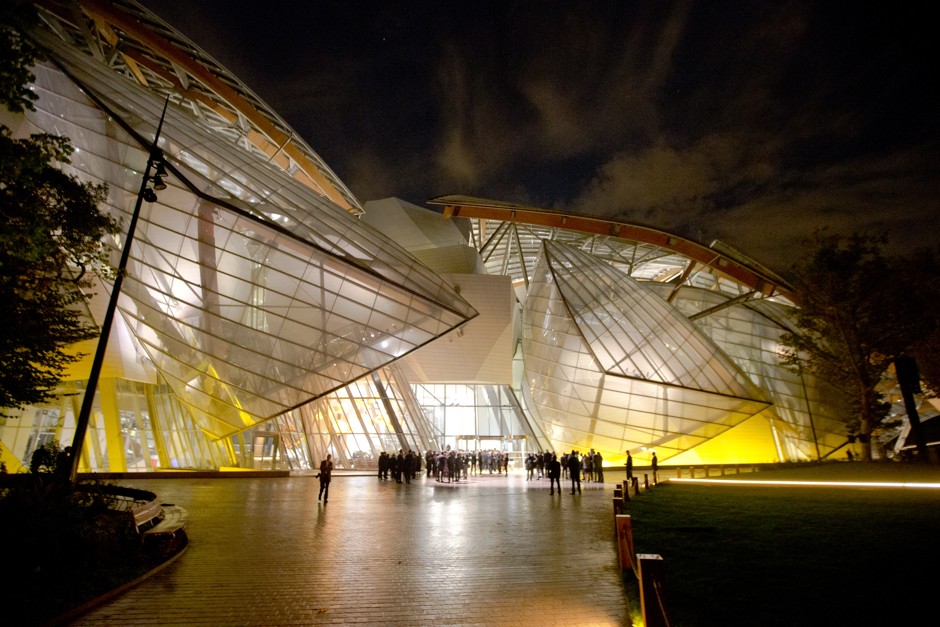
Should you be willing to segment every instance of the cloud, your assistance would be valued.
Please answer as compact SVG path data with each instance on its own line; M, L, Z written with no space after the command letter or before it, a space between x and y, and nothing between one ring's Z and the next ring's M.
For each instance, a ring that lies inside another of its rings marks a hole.
M939 245L937 220L940 215L940 184L937 177L924 177L918 164L925 160L917 149L871 158L860 158L802 173L791 173L783 183L728 210L712 224L715 235L778 269L786 269L802 251L800 244L818 228L825 228L831 232L844 234L859 233L888 235L888 253L906 254L919 247Z
M936 221L940 213L940 179L924 175L921 164L928 162L930 147L822 164L784 166L785 160L773 151L783 152L783 147L770 140L757 146L733 135L712 135L685 149L671 148L664 141L638 154L619 154L603 165L571 204L571 211L653 226L678 233L706 244L718 238L778 270L785 270L801 252L800 246L818 227L845 234L855 233L888 233L891 253L909 252L912 248L939 243ZM766 159L754 159L754 153L765 153Z
M349 157L346 166L348 171L343 173L342 179L362 204L370 200L385 198L396 195L399 185L400 172L396 172L396 168L390 165L388 160L369 152L358 152Z
M454 46L448 46L448 52L437 67L437 89L440 99L439 127L433 160L445 185L474 187L482 182L487 176L501 168L513 151L509 150L500 130L504 125L495 106L490 105L491 79L484 73L474 73L468 66L468 61Z
M628 11L620 5L610 5L606 11L574 4L550 15L536 4L509 13L501 27L511 36L467 39L480 35L476 31L444 46L436 62L436 90L440 120L433 160L442 178L454 185L483 186L504 180L515 171L551 166L570 159L593 158L599 152L607 153L626 142L648 143L656 126L655 96L668 75L672 56L683 32L688 3L680 3L664 21L632 8ZM623 23L623 29L611 28L611 20Z
M740 141L731 136L711 135L687 148L679 149L671 147L662 139L648 149L635 153L619 153L599 168L596 175L571 203L574 212L645 222L653 222L665 229L716 208L718 204L717 195L748 182L755 185L754 177L761 178L768 176L761 168L745 168L740 162Z

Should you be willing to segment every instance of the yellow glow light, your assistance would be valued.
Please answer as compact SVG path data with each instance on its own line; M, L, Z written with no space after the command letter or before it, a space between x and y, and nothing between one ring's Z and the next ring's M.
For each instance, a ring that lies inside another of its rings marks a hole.
M940 483L898 482L857 482L835 481L804 481L782 480L750 480L716 479L670 478L667 482L708 484L774 486L803 487L860 487L940 489Z

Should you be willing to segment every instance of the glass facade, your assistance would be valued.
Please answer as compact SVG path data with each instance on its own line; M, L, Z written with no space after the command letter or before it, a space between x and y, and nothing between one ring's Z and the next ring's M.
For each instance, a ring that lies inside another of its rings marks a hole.
M599 450L607 460L624 458L626 450L656 449L661 461L718 435L769 406L761 391L707 336L662 298L611 266L569 246L546 240L530 285L523 314L523 354L526 397L555 450Z
M50 132L69 137L75 150L69 170L80 178L108 185L107 210L129 225L155 133L169 173L155 200L143 202L118 305L119 319L109 341L109 361L98 387L83 465L88 469L121 471L152 468L240 466L271 458L283 442L253 436L270 430L268 423L293 411L317 433L345 432L339 422L328 429L324 416L334 414L316 400L355 397L369 387L362 383L393 362L474 318L478 313L441 278L391 240L359 220L360 206L323 163L297 138L290 143L300 157L286 163L259 153L259 131L276 137L272 124L287 128L279 119L246 100L251 93L222 71L204 78L202 88L233 89L225 103L247 117L225 126L201 113L206 104L220 111L221 103L180 87L153 66L151 81L135 72L123 77L87 43L72 11L56 16L52 7L45 23L58 25L31 33L52 62L35 68L36 111L13 117L15 133ZM184 52L197 80L209 62L194 46L176 38L154 44L154 49L176 48L169 61ZM76 411L70 406L39 410L41 433L50 416L57 416L60 442L65 443ZM333 184L328 191L298 175L298 169ZM113 240L113 266L127 243L124 235ZM36 446L6 446L21 461ZM82 370L78 367L69 386L82 388ZM100 305L92 301L90 315L97 320ZM123 55L124 70L139 66ZM99 290L106 296L112 286L104 281ZM122 7L135 14L140 19L139 7ZM110 15L119 24L129 16ZM350 444L349 459L360 450ZM142 26L127 23L128 33Z
M506 452L521 453L527 450L547 450L549 444L536 426L530 422L511 387L494 385L420 384L414 386L416 399L425 417L435 433L435 450L443 450L448 448L469 451L495 449Z
M682 287L673 303L684 315L695 318L695 324L711 339L768 395L774 404L764 412L777 433L782 459L818 459L844 443L844 424L839 418L839 407L833 405L834 394L826 394L826 385L811 375L795 372L782 366L778 358L780 347L779 336L793 328L787 317L793 308L769 301L758 301L729 304L731 298L727 295L699 288Z
M737 462L823 458L846 442L845 413L831 403L825 384L780 366L778 339L788 328L793 305L780 277L722 244L705 247L654 229L498 204L466 219L408 206L412 231L397 234L399 216L370 228L358 200L311 148L241 82L173 28L135 3L48 3L40 7L42 22L31 35L50 60L36 68L37 111L3 118L19 137L42 131L67 136L76 148L69 170L81 179L109 185L106 210L129 224L162 110L167 107L158 143L170 173L156 201L143 203L89 426L81 463L83 471L255 468L304 470L331 453L339 468L372 469L380 452L404 449L599 450L609 464L621 463L628 449L640 459L654 447L661 462L695 456L704 464L729 461L706 446L724 441ZM84 360L69 373L55 402L0 419L0 452L9 469L16 471L39 445L51 440L70 443L89 370ZM468 300L473 290L460 273L482 272L512 279L486 285L492 317L487 320ZM441 375L441 358L468 360L472 381ZM103 281L88 314L98 322L112 286ZM460 352L421 363L440 339ZM110 242L115 262L127 243L124 233ZM756 424L761 444L736 435ZM462 230L455 238L441 225L448 215ZM492 363L514 355L518 365Z

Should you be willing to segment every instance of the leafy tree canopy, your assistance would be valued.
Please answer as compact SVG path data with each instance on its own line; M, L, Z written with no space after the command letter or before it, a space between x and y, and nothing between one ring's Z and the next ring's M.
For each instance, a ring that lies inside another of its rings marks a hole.
M35 79L31 69L39 57L38 51L22 38L9 24L13 22L31 19L25 8L4 7L0 12L0 99L10 112L20 113L27 109L34 110L32 102L38 98L29 88L29 84Z
M913 256L913 266L908 270L916 283L918 301L923 304L926 315L931 318L926 330L927 332L923 339L908 349L908 354L915 359L921 379L921 384L926 392L940 397L940 319L940 313L937 309L940 304L940 254L935 250L923 250Z
M847 237L818 231L809 244L809 253L792 267L792 279L800 302L795 321L799 331L784 335L780 340L785 347L784 362L794 368L812 372L839 390L856 418L850 425L853 432L868 437L890 408L876 388L895 359L923 352L940 328L935 304L938 293L936 255L929 251L920 251L908 257L888 256L884 254L885 237L854 234ZM870 460L870 449L866 448L864 457Z
M67 138L38 133L25 139L15 139L7 127L0 127L0 259L0 408L13 409L51 399L65 367L81 356L62 352L70 344L97 336L97 328L88 322L82 311L91 282L91 271L108 272L107 255L102 240L107 234L117 232L119 223L97 209L107 196L107 186L83 182L60 169L68 164L72 150ZM29 68L38 56L35 50L10 27L0 25L0 63L0 98L9 110L17 112L32 108L33 93L21 81L33 78Z

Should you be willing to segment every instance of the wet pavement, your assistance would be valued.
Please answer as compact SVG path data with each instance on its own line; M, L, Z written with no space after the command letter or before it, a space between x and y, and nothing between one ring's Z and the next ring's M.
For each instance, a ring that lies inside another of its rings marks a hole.
M507 477L487 474L456 483L440 483L422 476L409 485L370 476L334 476L328 505L317 501L318 481L314 477L122 480L119 484L155 491L161 501L184 506L189 512L189 549L179 560L136 587L74 620L74 625L630 625L631 604L624 591L616 552L612 508L613 486L623 477L609 472L606 484L582 483L583 494L571 496L568 481L561 494L549 495L548 479L527 481L522 472Z

